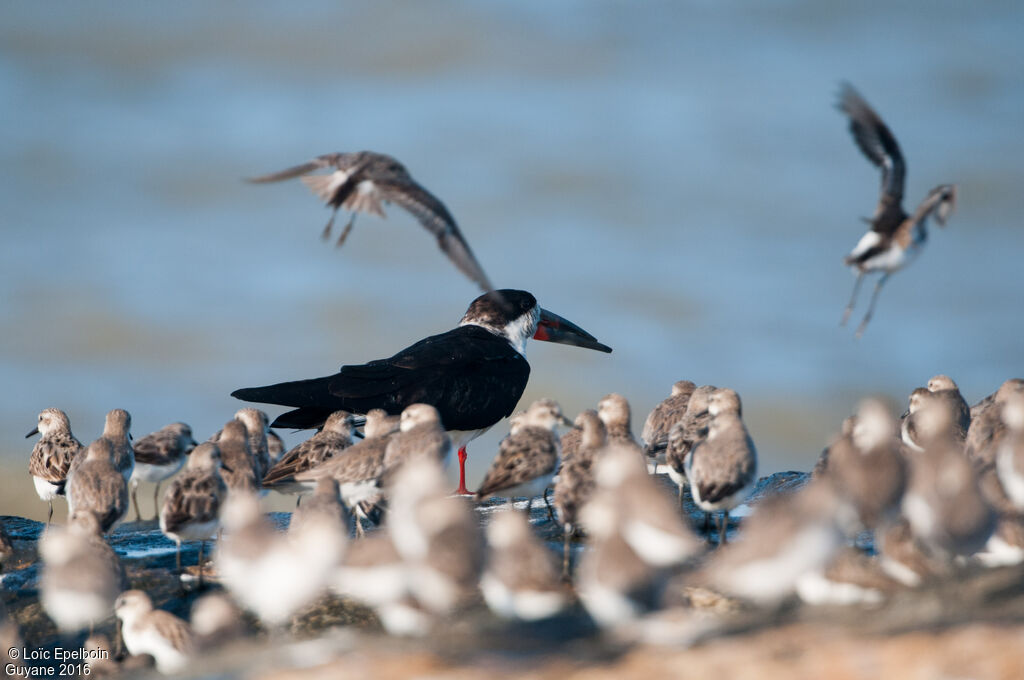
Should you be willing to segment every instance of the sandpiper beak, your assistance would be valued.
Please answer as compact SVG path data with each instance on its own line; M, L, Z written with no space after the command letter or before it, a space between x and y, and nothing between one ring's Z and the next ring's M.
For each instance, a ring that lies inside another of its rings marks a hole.
M597 339L577 325L566 319L545 309L541 308L540 318L533 339L587 348L607 353L613 352L611 348L597 341Z
M574 427L574 423L564 415L561 415L559 421L562 425L570 428Z
M36 435L39 434L39 430L37 426L25 436L26 439Z

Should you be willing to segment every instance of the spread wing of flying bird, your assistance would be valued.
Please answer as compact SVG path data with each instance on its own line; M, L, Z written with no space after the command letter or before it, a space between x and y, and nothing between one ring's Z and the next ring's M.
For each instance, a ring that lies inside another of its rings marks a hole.
M329 238L337 212L343 208L352 214L335 244L341 246L352 229L357 212L385 217L383 203L394 203L406 210L418 220L420 224L436 237L440 248L460 271L486 291L493 290L492 285L445 205L437 198L414 180L404 166L391 156L369 151L324 154L306 163L274 173L247 179L254 183L271 183L298 177L332 209L332 215L322 233L324 239ZM326 174L312 174L325 169L332 171Z
M880 199L872 223L873 230L890 234L898 228L905 217L902 207L906 168L904 159L895 137L881 118L851 85L843 84L840 91L838 108L849 117L849 127L857 146L870 161L882 170Z

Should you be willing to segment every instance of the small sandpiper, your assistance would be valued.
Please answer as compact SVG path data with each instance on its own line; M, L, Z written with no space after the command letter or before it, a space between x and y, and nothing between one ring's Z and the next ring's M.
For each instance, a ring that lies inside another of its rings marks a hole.
M743 526L741 539L714 553L694 580L698 583L705 582L727 593L768 607L777 605L794 592L801 577L810 572L820 572L832 559L843 543L843 536L835 520L838 500L829 485L821 481L816 481L793 493L776 495L761 501Z
M134 656L149 654L154 658L158 670L164 674L179 672L187 666L195 649L194 635L186 622L167 611L155 609L149 596L141 590L130 590L121 594L115 605L117 616L122 621L121 633L126 649Z
M923 437L920 424L921 418L931 418L934 423L940 417L945 425L941 431L933 431L931 435L932 439L938 438L946 442L954 442L959 449L964 449L968 431L960 417L959 409L955 400L951 398L948 391L935 393L925 388L916 388L909 397L908 410L900 426L900 438L909 449L916 452L922 452L932 443ZM932 412L927 416L921 413L926 409Z
M211 442L205 442L195 448L191 453L186 471L172 482L159 514L160 531L177 544L177 569L180 579L181 573L181 543L195 540L200 541L198 563L199 583L202 587L203 542L213 538L219 526L219 512L228 492L227 487L220 473L222 466L220 447Z
M225 535L218 543L215 555L215 563L225 586L242 606L251 611L268 627L281 628L299 611L313 602L325 588L344 551L346 535L331 528L323 531L323 523L315 522L304 525L303 530L282 535L260 511L258 499L255 494L231 491L220 516Z
M695 504L707 513L718 511L723 512L719 528L719 544L725 544L730 511L746 499L757 480L757 459L756 448L740 417L741 409L739 397L733 390L723 388L716 391L710 396L708 410L712 418L706 439L694 448L687 460L686 476L689 481Z
M973 555L972 559L987 567L998 567L1019 564L1024 560L1024 507L1019 506L1007 491L1002 480L1005 476L998 469L1004 451L1012 453L1014 447L1021 448L1020 427L1016 432L1012 432L1001 445L1001 451L997 455L996 464L983 466L977 470L979 486L985 499L997 514L997 525L984 548ZM1017 484L1024 479L1018 472L1016 476ZM1011 471L1009 479L1015 480ZM1024 451L1020 457L1024 463ZM1013 480L1009 486L1014 487ZM1024 410L1024 402L1020 405ZM1015 491L1022 490L1018 486ZM1020 425L1024 425L1023 418Z
M101 437L89 445L69 479L67 491L70 512L91 512L95 514L104 533L108 531L125 516L128 505L128 489L125 477L115 465L114 458L114 448L109 438Z
M915 538L909 522L905 518L879 528L876 532L876 545L879 552L879 565L885 574L908 588L915 588L926 582L947 574L950 568L949 564L936 558L930 552L926 552Z
M331 477L321 477L316 483L312 496L292 513L289 525L289 534L295 536L316 531L312 525L321 525L323 529L335 532L340 536L347 537L349 520L348 512L341 500L338 481Z
M609 443L632 447L642 454L643 450L633 434L631 426L631 408L627 399L622 395L615 393L610 393L599 401L597 411L599 416L605 424Z
M405 562L395 548L386 526L373 534L351 544L336 571L331 584L332 591L341 596L353 599L375 610L386 630L394 635L424 634L429 629L430 619L415 607L408 606L409 587Z
M268 429L267 436L268 456L270 460L270 466L273 467L280 459L288 449L280 435L272 429Z
M1008 498L1020 513L1024 513L1024 394L1016 394L1007 399L1002 410L1002 419L1007 429L1007 434L1000 444L996 457L996 467L999 480Z
M956 382L947 375L941 374L931 377L927 384L927 389L932 393L949 402L954 413L959 426L965 431L969 428L971 416L970 408L962 395Z
M339 483L341 498L355 517L355 528L358 536L364 536L363 520L378 521L383 494L379 481L384 472L384 460L388 442L398 429L398 419L387 415L382 409L374 409L367 413L363 439L346 449L344 455L329 459L316 467L296 474L297 483L315 485L322 477L331 477Z
M40 600L47 613L64 633L89 629L111 616L115 599L129 584L122 564L114 551L102 538L98 519L90 512L76 511L70 516L68 527L53 527L47 530L40 542L40 554L44 563L40 585Z
M554 488L554 503L559 523L563 525L563 575L568 578L570 563L570 540L579 527L579 514L583 506L590 498L595 488L594 473L594 462L599 453L607 444L607 434L603 423L595 410L587 410L577 416L575 426L581 430L581 438L575 453L570 457L564 457Z
M843 504L840 509L839 517L841 524L848 534L853 535L864 529L874 529L884 522L897 518L907 479L906 463L896 440L896 422L887 406L878 399L866 399L860 403L850 436L840 437L829 449L828 465L822 477L830 483Z
M383 485L389 484L389 478L403 465L414 458L427 457L444 466L450 457L452 449L452 443L440 420L440 415L436 408L430 405L421 403L408 406L402 411L399 432L389 439L385 452Z
M341 247L354 225L356 214L361 212L384 217L383 203L393 202L405 209L417 219L421 225L436 237L440 248L456 267L485 291L493 290L492 286L450 213L443 203L414 180L404 166L391 156L370 151L324 154L304 164L275 173L249 179L255 183L277 182L298 177L332 209L332 215L322 233L323 240L329 238L336 214L341 207L351 212L351 216L335 244ZM332 170L329 174L320 175L309 174L322 169Z
M244 636L250 632L249 627L241 610L222 589L201 596L193 602L190 613L189 623L194 635L197 650L201 652L212 651Z
M402 465L394 476L390 490L388 526L396 549L407 565L410 591L413 597L428 611L435 615L443 615L468 602L477 594L484 556L484 541L475 513L465 498L447 494L442 466L434 456L413 456Z
M257 479L262 479L267 473L271 466L268 441L269 423L269 417L264 411L251 407L247 407L238 410L235 415L235 419L241 421L245 426L249 443L250 451L257 465Z
M933 215L940 226L945 226L946 221L955 208L957 192L956 185L941 185L931 190L912 215L905 214L902 204L905 180L905 163L896 139L884 122L852 86L844 83L840 92L838 107L850 119L850 130L858 147L871 162L882 170L881 196L873 217L868 220L871 227L843 262L857 271L857 277L851 298L844 312L841 325L847 322L855 304L860 285L865 274L882 271L881 278L877 281L866 313L856 332L858 338L862 336L872 316L879 293L890 275L906 266L919 253L927 238L926 219Z
M555 557L533 532L527 514L506 508L495 513L487 527L486 534L490 548L481 582L481 590L490 609L500 617L532 621L551 617L563 610L568 604L567 594L561 582L558 566Z
M159 513L159 490L161 482L171 477L181 469L189 452L196 447L197 443L193 438L191 428L185 423L177 422L165 426L159 430L143 437L133 443L135 465L131 478L131 498L135 510L136 520L140 520L141 516L137 499L137 488L140 481L155 483L154 498L155 513Z
M993 462L1002 440L1006 434L1006 425L1003 418L1005 404L1015 394L1024 395L1024 380L1011 379L1004 382L994 394L987 397L971 409L972 417L966 440L966 456L982 466Z
M665 453L668 446L669 433L673 426L682 421L686 413L690 398L697 386L690 380L681 380L673 384L670 396L658 404L650 413L645 421L641 435L646 455L657 463L664 463Z
M65 495L65 488L70 468L75 458L79 456L83 448L81 444L72 434L68 417L63 411L55 408L48 408L39 413L37 427L27 434L26 438L41 434L32 451L29 462L29 471L33 478L35 488L41 500L48 502L49 506L47 525L52 521L54 496Z
M252 453L246 427L240 420L234 419L226 423L216 439L216 443L220 450L222 462L222 477L230 492L257 493L260 489L259 465Z
M511 499L518 497L528 498L527 514L529 514L534 498L545 493L554 475L559 459L558 439L555 430L560 425L572 426L571 422L564 416L559 405L550 399L542 399L532 403L525 414L517 419L510 434L501 441L499 450L477 492L478 501L497 495Z
M106 414L104 429L101 437L109 441L111 445L114 464L127 482L131 478L134 469L135 461L130 430L131 426L131 416L125 409L114 409Z
M711 385L696 387L692 392L682 419L670 428L666 452L666 462L668 475L678 488L678 507L683 508L683 491L689 484L686 474L686 465L693 448L706 438L711 417L708 408L710 397L718 388Z
M295 478L298 474L318 467L337 456L351 446L353 441L354 419L350 413L343 411L336 411L327 418L323 428L309 439L290 450L277 462L263 478L263 487L272 489L281 493L300 494L311 492L317 483L311 480L301 481Z
M674 567L685 563L703 552L703 544L680 516L671 497L666 495L664 489L648 473L642 461L637 459L631 446L610 443L595 463L595 478L598 494L605 494L614 501L616 517L622 537L639 557L652 566L660 568Z
M1012 393L1024 393L1024 379L1018 378L1012 378L1003 382L996 391L988 395L975 404L970 407L970 414L972 421L980 416L991 408L998 401L1001 405ZM998 413L998 406L996 410Z
M619 505L610 493L598 493L586 503L581 513L581 519L591 543L581 558L577 576L577 591L581 601L590 615L599 626L608 628L621 626L656 608L660 603L666 580L666 572L649 564L637 554L619 531L620 523L617 516Z
M958 556L968 556L983 549L996 527L996 514L982 495L974 468L955 445L936 438L927 438L931 443L925 452L911 454L910 481L902 503L903 514L908 519L915 538L926 546L937 558L949 561ZM920 412L929 415L936 410L927 408ZM941 421L935 428L940 431L946 424ZM922 422L922 427L931 428L931 422Z

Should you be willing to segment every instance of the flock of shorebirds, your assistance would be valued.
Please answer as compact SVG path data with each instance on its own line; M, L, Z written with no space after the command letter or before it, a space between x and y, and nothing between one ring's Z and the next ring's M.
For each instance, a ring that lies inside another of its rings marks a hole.
M124 648L131 657L151 656L160 671L180 670L199 651L240 633L239 608L252 612L269 630L280 630L327 591L373 608L388 632L420 635L481 597L497 616L530 621L556 616L578 601L599 627L617 630L656 621L664 607L676 607L684 586L771 607L796 594L808 601L877 602L894 588L914 586L970 563L1005 564L1024 560L1024 381L1013 379L970 409L952 380L940 375L913 393L902 420L876 399L864 401L823 455L806 487L759 501L736 540L729 544L730 513L742 508L758 480L756 447L743 422L740 396L734 390L680 381L648 417L638 440L632 432L630 405L620 394L610 394L571 423L554 400L543 399L514 414L529 377L525 343L531 338L611 353L611 349L569 320L546 310L526 290L494 290L448 210L388 155L362 152L329 155L253 182L301 178L333 211L323 235L328 238L339 208L353 213L337 242L347 239L358 211L383 216L382 203L395 202L416 216L460 270L487 292L472 302L456 329L418 341L389 358L344 367L328 376L235 391L236 398L292 407L273 422L258 408L243 408L203 444L179 421L133 442L130 415L120 408L108 412L102 435L85 448L74 436L66 413L52 407L39 414L29 469L40 498L50 504L47 528L39 543L41 604L60 630L75 635L117 615ZM864 331L885 280L921 250L930 215L943 224L956 202L955 186L937 186L911 216L901 206L905 170L899 147L882 119L847 85L839 98L858 146L882 171L882 196L868 232L845 260L858 274L846 321L865 273L882 272L858 335ZM204 576L222 584L197 600L190 623L154 606L145 591L130 590L120 559L104 538L135 504L138 482L153 483L160 531L177 544L181 587L204 588ZM507 416L511 426L475 495L465 487L466 444ZM261 512L259 498L269 491L303 496L283 533ZM535 502L564 529L561 561L536 532ZM271 427L317 430L312 437L288 451ZM197 579L181 570L181 544L199 542ZM454 451L459 454L460 486L452 496L442 469ZM54 497L67 496L68 522L51 526ZM683 508L686 490L705 517L694 525ZM510 499L507 507L474 509L470 495L479 502L495 496ZM214 540L212 574L203 555L204 542ZM875 554L863 552L864 532L873 532ZM109 642L92 636L87 646L101 648ZM674 500L662 472L679 488ZM161 500L159 484L174 477ZM511 502L527 498L525 513Z
M246 407L208 440L197 445L187 424L174 423L132 443L129 414L119 408L108 413L103 434L86 448L78 442L63 411L50 408L40 413L30 468L41 498L51 503L62 488L70 511L66 526L49 526L39 542L41 605L64 633L91 630L116 612L125 650L132 656L150 655L161 672L181 670L197 653L244 633L240 608L252 612L269 631L280 630L328 591L374 609L386 630L399 635L420 635L481 599L499 617L531 621L557 616L578 602L602 629L664 632L664 618L687 608L681 593L696 590L762 607L774 607L794 596L813 604L879 604L891 593L954 575L961 569L1024 563L1024 379L1012 379L970 408L952 379L940 374L913 392L901 419L881 400L865 399L821 455L809 482L796 491L768 495L749 511L745 503L757 480L757 456L736 391L681 380L646 419L639 439L633 435L629 402L612 393L570 423L554 400L540 399L511 417L511 425L474 498L506 497L508 504L475 506L468 497L451 493L443 468L454 447L433 405L411 404L397 417L373 409L363 420L346 411L334 412L316 435L285 452L262 411ZM154 607L145 591L129 589L122 561L103 537L125 516L138 481L166 481L183 468L159 503L159 530L178 544L199 541L198 578L183 575L182 588L204 589L203 542L217 537L212 560L217 587L195 602L191 623ZM288 528L281 533L260 509L259 496L268 489L300 497ZM533 526L547 522L537 503L565 529L562 563ZM726 541L730 510L749 512L735 541ZM706 519L692 522L683 504L686 489ZM109 642L94 635L87 647L110 650ZM669 491L662 471L679 487L678 501ZM583 537L578 556L572 548L572 537ZM706 520L718 512L718 531Z

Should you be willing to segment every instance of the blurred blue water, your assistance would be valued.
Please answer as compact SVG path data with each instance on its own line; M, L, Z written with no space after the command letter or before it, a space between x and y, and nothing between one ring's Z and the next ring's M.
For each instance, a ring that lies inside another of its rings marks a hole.
M880 392L899 400L938 371L953 375L973 402L1022 369L1021 185L1024 180L1024 53L1018 36L1024 13L1021 3L747 3L510 3L392 3L140 4L7 4L0 25L0 86L5 120L0 147L0 292L0 459L20 462L30 450L23 437L42 407L62 406L82 440L95 438L110 407L129 408L138 434L182 418L206 437L240 406L226 395L237 387L326 374L343 364L377 358L454 325L475 293L409 216L392 207L387 221L362 217L344 249L336 252L316 238L328 215L299 183L255 187L239 178L285 167L323 152L366 148L392 153L451 208L491 277L500 286L524 288L616 349L611 356L536 343L529 350L534 372L526 397L555 396L573 413L614 390L634 401L636 425L682 376L739 389L765 470L807 465L860 395ZM909 162L908 201L912 205L938 182L958 182L962 202L948 229L935 230L921 260L890 281L868 334L859 343L837 323L853 279L841 264L876 202L878 174L856 151L832 102L838 81L855 83L894 128ZM504 429L501 425L470 451L478 476Z

